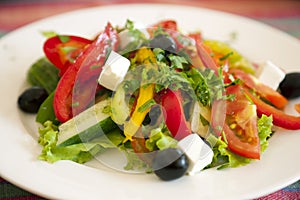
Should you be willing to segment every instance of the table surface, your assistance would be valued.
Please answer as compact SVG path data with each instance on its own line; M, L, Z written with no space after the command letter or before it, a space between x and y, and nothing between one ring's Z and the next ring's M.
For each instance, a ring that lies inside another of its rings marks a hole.
M298 0L242 0L174 0L147 0L142 3L158 3L181 4L213 9L248 17L272 26L281 30L299 39L300 39L300 1ZM113 0L109 1L105 0L0 0L0 37L22 26L34 21L50 16L73 10L84 8L114 4L141 3L140 1L132 0ZM21 199L25 200L36 199L44 199L17 187L0 177L0 199ZM260 200L295 199L300 199L300 181L299 181L287 187L266 196L258 198Z

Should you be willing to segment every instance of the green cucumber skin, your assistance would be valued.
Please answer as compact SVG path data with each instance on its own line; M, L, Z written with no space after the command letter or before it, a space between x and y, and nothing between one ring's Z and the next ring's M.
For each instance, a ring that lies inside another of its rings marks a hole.
M113 121L110 117L107 118L101 121L87 129L79 133L59 144L58 147L60 147L72 145L74 144L87 142L97 137L99 137L112 131L118 127Z
M48 93L48 94L52 93L55 89L59 80L59 69L54 66L47 58L43 57L44 58L41 58L32 65L28 71L27 76L27 81L33 86L39 86L45 88Z

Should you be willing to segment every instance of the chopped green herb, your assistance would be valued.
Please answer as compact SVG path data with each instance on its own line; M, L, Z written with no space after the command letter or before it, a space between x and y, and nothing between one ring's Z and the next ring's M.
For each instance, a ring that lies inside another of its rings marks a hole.
M99 68L101 66L96 65L92 65L90 68L91 70Z
M224 130L223 132L222 130L222 134L221 132L222 136L222 138L227 145L228 143Z
M221 61L222 61L226 60L229 56L233 55L233 52L232 51L222 57L218 59Z
M104 114L110 114L111 112L111 107L112 106L108 105L104 107L102 111Z
M134 28L134 22L128 19L127 20L125 26L125 28L129 30L133 30Z
M210 124L209 121L200 114L200 120L203 126L208 126Z
M68 46L64 46L66 47L62 47L61 50L66 54L67 54L77 49L76 47Z
M165 53L165 51L159 48L155 48L154 47L153 52L156 57L156 60L159 62L166 62Z
M62 43L66 43L66 42L70 41L70 37L69 36L61 35L57 35L60 40Z
M181 69L185 68L183 66L184 64L188 64L188 62L184 57L171 54L169 54L168 58L170 59L171 63L171 68L177 69Z
M73 102L71 106L74 107L75 107L79 106L79 102Z
M42 33L41 31L42 35L46 37L46 38L50 38L58 35L57 34L57 33L53 31L42 31Z
M138 112L143 112L150 108L157 103L153 100L155 99L151 99L147 101L142 105L138 108Z

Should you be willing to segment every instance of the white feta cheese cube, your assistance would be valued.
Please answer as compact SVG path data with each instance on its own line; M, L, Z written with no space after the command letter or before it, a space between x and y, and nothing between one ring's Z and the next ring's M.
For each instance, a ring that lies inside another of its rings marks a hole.
M103 86L110 90L114 91L117 87L123 80L128 70L130 65L130 61L128 59L113 51L112 50L104 65L101 73L98 79L98 83Z
M212 150L209 145L206 144L197 134L193 133L179 141L178 143L178 147L185 153L189 160L189 167L187 171L189 175L193 175L200 172L201 170L212 162L213 156L214 155Z
M275 65L272 62L268 61L264 62L266 63L261 64L257 75L259 81L270 87L276 91L279 86L280 82L284 79L285 75L285 72L281 69Z

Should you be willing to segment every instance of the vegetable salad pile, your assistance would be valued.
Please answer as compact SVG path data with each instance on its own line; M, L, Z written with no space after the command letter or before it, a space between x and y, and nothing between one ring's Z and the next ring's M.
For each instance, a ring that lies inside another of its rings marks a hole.
M283 95L260 82L254 74L258 68L225 42L204 39L200 32L184 34L179 31L176 21L170 20L161 21L143 30L135 29L133 21L127 20L124 26L113 26L109 23L93 40L75 36L49 33L43 48L45 56L32 65L28 72L28 81L33 87L24 92L18 100L20 106L24 111L37 113L36 120L41 126L39 130L39 142L43 147L39 159L51 162L62 160L70 160L80 163L87 162L109 149L118 149L126 154L127 164L124 168L128 170L143 169L156 172L154 168L159 159L165 159L161 152L169 156L177 153L183 164L180 174L185 174L188 161L183 152L177 148L180 141L195 132L211 149L213 153L212 161L205 168L217 167L218 169L241 166L260 159L261 153L268 147L268 139L272 134L275 126L293 130L300 129L300 117L288 115L282 111L288 100ZM112 88L108 88L98 83L99 76L104 76L104 66L109 64L107 60L112 52L129 60L129 68L120 82Z

